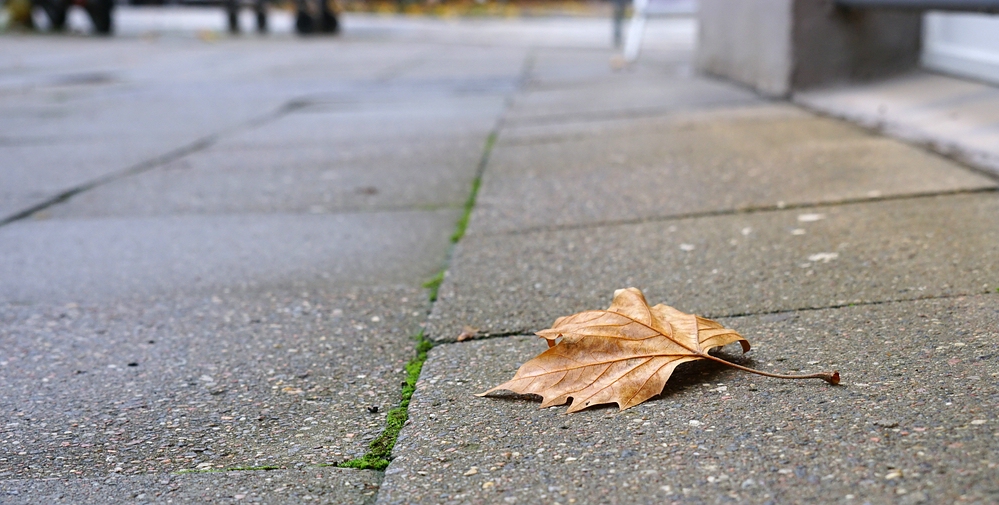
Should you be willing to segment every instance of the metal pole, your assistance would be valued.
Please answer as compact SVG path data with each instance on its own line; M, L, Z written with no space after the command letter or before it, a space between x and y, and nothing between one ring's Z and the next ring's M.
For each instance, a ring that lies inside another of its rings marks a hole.
M628 62L633 62L637 60L639 54L647 16L648 0L634 0L633 13L625 44L624 53L624 59Z
M613 4L613 43L615 48L620 48L622 44L622 40L624 17L626 8L627 0L612 0Z

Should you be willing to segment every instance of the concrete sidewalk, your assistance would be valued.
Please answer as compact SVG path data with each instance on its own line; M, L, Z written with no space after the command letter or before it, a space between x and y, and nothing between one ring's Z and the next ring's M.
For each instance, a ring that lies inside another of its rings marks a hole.
M622 71L610 66L609 27L590 20L449 21L361 18L353 35L348 16L344 38L299 41L287 37L199 40L190 34L106 40L30 37L4 39L6 73L0 80L0 153L16 165L0 172L0 312L0 503L844 503L994 503L999 500L999 353L999 196L995 177L912 145L693 73L691 22L660 21L638 65ZM722 352L737 363L773 372L841 371L843 384L769 379L702 362L680 366L659 397L624 412L602 406L571 415L520 395L472 396L512 377L520 365L547 347L531 334L570 312L607 307L615 288L640 287L650 300L719 319L752 341L751 353ZM386 426L419 331L434 341L385 472L335 467L364 453ZM479 187L465 236L452 247L450 239L472 187ZM422 285L443 267L447 273L432 304Z
M371 503L382 472L335 467L367 453L369 443L385 429L387 412L399 405L399 386L430 305L424 283L442 269L489 136L510 92L519 84L526 47L465 46L403 37L404 42L354 36L300 40L288 36L202 39L169 34L147 37L14 36L1 38L0 126L0 367L0 503L122 503L155 502ZM394 34L391 18L381 28Z
M573 62L571 78L565 71L568 55L540 51L531 68L530 83L517 93L489 158L468 233L458 246L430 318L429 336L439 344L431 353L378 498L381 503L995 503L999 498L999 427L995 416L999 403L999 209L995 179L920 148L785 104L762 101L739 88L682 72L683 61L614 74L599 51ZM508 394L484 399L472 395L508 380L521 364L548 347L530 334L573 312L607 307L616 288L643 288L649 301L719 318L754 343L747 356L726 348L728 359L768 371L800 373L839 369L842 385L763 378L703 362L680 366L660 397L619 414L611 405L566 416L564 406L538 410L536 399ZM471 330L477 339L455 343L456 337Z

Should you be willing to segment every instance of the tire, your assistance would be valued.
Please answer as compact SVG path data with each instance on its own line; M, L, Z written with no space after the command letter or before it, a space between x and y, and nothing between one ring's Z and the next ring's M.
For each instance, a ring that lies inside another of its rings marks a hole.
M337 33L339 30L339 22L337 17L332 12L327 9L323 9L321 16L321 31L324 33Z
M240 32L239 21L239 5L238 0L226 0L225 5L227 17L228 31L232 34L237 34Z
M238 11L234 11L230 10L227 14L228 29L231 34L237 34L240 32Z
M257 29L258 33L262 34L266 34L268 31L268 21L267 14L266 10L258 10L256 13L256 19Z
M113 20L112 16L113 4L113 0L90 0L85 7L93 23L94 27L95 33L102 35L110 35L113 31Z
M67 18L68 4L63 0L48 0L42 3L42 5L45 12L50 21L52 31L61 31L65 30Z
M301 35L304 35L312 33L314 28L313 24L313 20L309 13L303 10L298 10L296 18L296 32Z

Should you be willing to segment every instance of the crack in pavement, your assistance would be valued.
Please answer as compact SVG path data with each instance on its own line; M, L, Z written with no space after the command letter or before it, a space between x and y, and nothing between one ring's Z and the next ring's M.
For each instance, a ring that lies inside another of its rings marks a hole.
M851 307L864 307L908 303L920 301L956 299L971 296L981 295L988 296L999 296L991 291L986 291L981 293L965 293L931 296L902 299L891 299L837 304L789 309L767 311L715 314L708 313L701 316L711 319L726 319L783 314L792 314L800 312L810 312ZM537 329L523 329L507 330L477 334L465 340L434 340L434 346L461 344L475 341L488 340L518 336L530 336L548 328L539 328Z
M663 216L654 216L630 219L599 221L584 223L546 226L536 226L490 232L482 232L475 235L484 237L493 236L511 236L584 229L593 229L614 226L676 221L700 218L757 214L778 211L825 208L892 201L900 201L947 196L967 195L985 193L999 193L999 187L985 187L979 188L961 189L869 197L847 198L822 202L808 202L758 206L750 206L738 208L686 213Z
M112 182L141 174L209 148L227 135L256 128L276 120L310 105L310 101L302 99L292 99L281 105L276 110L215 133L205 136L179 148L140 162L117 172L112 172L62 191L37 204L0 219L0 227L25 219L41 211L67 201L77 195Z
M517 87L504 99L505 105L498 117L495 125L487 137L466 205L466 211L456 225L456 232L451 238L451 246L446 253L441 272L445 273L451 261L455 246L462 238L471 213L474 208L479 187L497 137L504 124L506 115L512 107L514 96L522 90L530 72L534 65L536 49L532 48L528 50L524 63L521 68ZM395 410L402 410L403 421L396 428L388 424L375 441L391 439L388 448L374 446L374 441L368 452L362 457L336 466L351 467L351 463L355 461L359 468L369 460L387 451L389 466L394 456L392 452L397 438L408 418L409 397L405 394L406 385L404 387L403 399ZM406 367L417 366L410 396L415 392L415 385L419 380L427 354L437 343L425 337L421 330L416 347L416 358ZM432 299L430 310L436 301Z

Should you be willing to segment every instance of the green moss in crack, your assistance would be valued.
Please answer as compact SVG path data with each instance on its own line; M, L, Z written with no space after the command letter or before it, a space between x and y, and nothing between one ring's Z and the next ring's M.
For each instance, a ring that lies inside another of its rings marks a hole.
M456 226L456 230L451 237L451 241L455 243L459 242L463 237L467 228L470 218L473 209L476 201L478 191L481 184L481 178L477 177L473 182L471 194L465 205L463 213Z
M423 287L430 290L429 295L430 302L436 301L438 293L439 288L443 282L445 274L445 270L440 270L434 277L423 283Z
M496 132L492 132L487 138L477 174L472 184L472 189L464 207L464 211L457 224L456 229L451 238L452 243L457 243L462 239L468 226L471 214L476 202L482 178L482 174L490 156L497 138Z
M388 466L392 458L391 454L399 434L408 418L408 408L428 352L433 346L432 342L421 332L415 336L416 344L416 356L405 365L406 379L402 387L400 405L387 412L385 430L369 444L369 450L364 456L343 462L336 466L343 468L368 469L382 471Z

